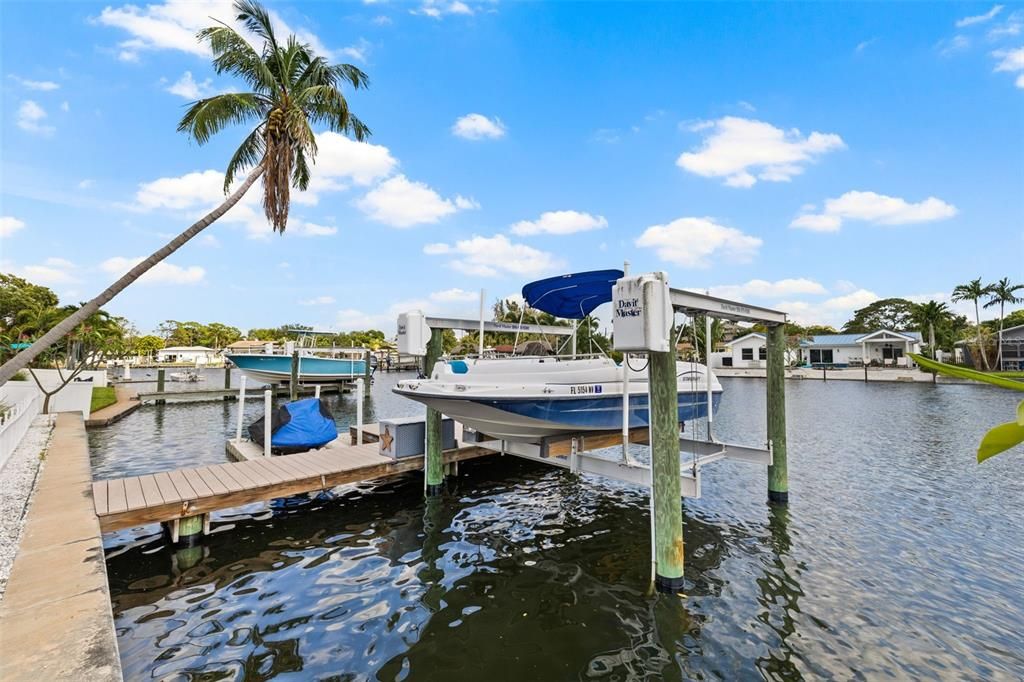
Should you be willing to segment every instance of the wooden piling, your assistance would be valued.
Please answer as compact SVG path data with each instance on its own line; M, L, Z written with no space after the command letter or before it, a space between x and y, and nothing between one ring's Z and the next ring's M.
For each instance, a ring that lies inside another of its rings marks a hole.
M788 504L788 477L784 370L786 337L783 324L768 328L767 339L767 431L772 450L773 462L768 469L768 497L770 502L780 504Z
M290 401L295 402L298 398L299 368L299 356L298 351L292 351L290 381Z
M440 412L431 408L427 408L426 420L425 465L425 491L427 496L440 494L444 478L442 448L442 416ZM435 364L443 352L443 330L433 328L424 361L424 375L430 378Z
M224 369L224 390L230 390L231 386L231 369L229 364L225 364ZM225 396L223 399L226 401L230 400L232 398L229 396Z
M165 369L161 368L157 372L157 392L165 392ZM157 399L155 404L163 404L165 401L162 399Z
M363 391L365 396L369 396L371 387L371 352L367 349L364 353Z
M652 492L654 496L655 584L658 591L676 593L684 588L684 545L682 521L678 403L675 356L673 352L648 352L649 366Z

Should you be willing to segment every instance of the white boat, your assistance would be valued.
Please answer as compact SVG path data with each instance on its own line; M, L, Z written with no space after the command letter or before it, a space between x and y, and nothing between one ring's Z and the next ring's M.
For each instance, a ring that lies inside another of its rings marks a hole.
M579 359L548 357L522 357L506 359L469 359L438 362L430 379L401 380L393 390L397 394L424 404L471 428L494 438L528 441L561 434L621 429L623 421L623 367L608 357ZM717 409L723 390L716 377L702 364L677 361L678 415L681 422L707 416L707 383L710 379L713 408ZM634 428L649 425L647 360L633 358L629 370L629 427Z
M430 378L400 381L393 390L397 394L422 403L490 437L512 440L534 440L549 436L579 432L620 430L623 426L623 379L628 379L628 427L633 428L649 425L647 360L633 357L626 368L608 357L535 357L451 359L436 363ZM616 269L566 275L533 282L523 287L523 296L529 306L568 319L583 319L601 304L612 300L612 285L624 274ZM703 364L676 362L679 421L684 422L708 415L709 389L712 408L716 410L723 391L716 377Z
M281 350L273 344L267 344L264 353L231 353L224 356L244 374L255 381L273 384L290 382L291 374L292 352L297 350L299 354L299 382L303 384L323 384L350 381L363 376L365 371L365 348L352 348L316 347L316 335L332 335L332 332L301 329L288 329L299 335L298 345L288 341Z
M205 380L205 377L199 372L193 369L190 369L179 372L173 372L169 374L170 381L181 382L187 382L192 383Z

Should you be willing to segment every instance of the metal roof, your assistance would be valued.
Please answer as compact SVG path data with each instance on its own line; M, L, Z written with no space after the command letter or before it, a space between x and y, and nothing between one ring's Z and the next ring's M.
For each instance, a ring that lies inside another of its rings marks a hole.
M880 329L867 333L842 334L828 335L815 335L809 341L801 344L807 346L819 346L823 345L830 346L855 346L860 344L862 339L871 336L880 332L888 332L910 338L916 341L921 341L922 339L920 332L914 331L906 331L902 332L891 330Z

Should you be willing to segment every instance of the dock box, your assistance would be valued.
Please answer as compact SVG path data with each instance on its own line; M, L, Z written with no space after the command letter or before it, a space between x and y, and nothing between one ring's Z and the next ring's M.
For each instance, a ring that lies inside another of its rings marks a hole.
M395 459L423 455L425 451L425 417L411 417L381 420L379 426L379 451L381 455ZM442 450L448 450L456 447L454 432L454 421L447 417L442 417L441 431L442 435Z

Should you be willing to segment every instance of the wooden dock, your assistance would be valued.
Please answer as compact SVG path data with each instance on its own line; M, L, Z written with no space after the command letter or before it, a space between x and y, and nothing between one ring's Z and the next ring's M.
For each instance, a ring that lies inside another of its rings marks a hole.
M423 457L412 457L396 460L379 455L377 443L358 445L335 442L319 450L293 455L263 457L261 446L251 442L228 442L227 449L231 456L243 461L93 482L92 489L96 515L104 532L151 523L168 522L261 501L330 489L336 486L383 478L423 469ZM444 452L444 463L456 462L494 454L494 450L473 445L464 445ZM374 425L366 425L364 435L372 437Z

